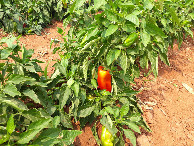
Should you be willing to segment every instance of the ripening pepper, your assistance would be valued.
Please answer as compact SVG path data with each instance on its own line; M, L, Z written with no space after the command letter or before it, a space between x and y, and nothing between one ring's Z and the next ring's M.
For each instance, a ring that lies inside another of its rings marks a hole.
M112 87L111 84L111 76L109 72L110 71L103 70L104 67L100 66L98 68L98 78L97 79L98 85L100 89L100 90L107 89L105 90L111 92Z
M125 47L129 47L130 46L136 41L138 37L137 33L133 33L131 34L130 34L126 40L125 40L123 44Z
M114 137L112 135L103 125L102 127L102 131L101 136L102 146L113 146Z

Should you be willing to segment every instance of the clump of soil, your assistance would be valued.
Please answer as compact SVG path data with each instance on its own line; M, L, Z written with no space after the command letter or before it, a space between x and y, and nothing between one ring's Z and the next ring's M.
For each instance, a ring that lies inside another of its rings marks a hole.
M157 146L178 145L193 146L194 144L194 95L191 90L194 89L194 42L191 38L187 38L183 43L180 50L179 51L178 46L175 42L173 49L169 49L168 57L171 65L168 66L161 62L159 62L159 74L157 78L152 75L146 78L142 74L140 78L135 80L136 84L134 88L141 90L142 92L137 95L144 112L144 117L153 132L149 133L142 130L142 134L137 136L137 146ZM40 65L44 69L48 65L48 71L50 77L54 70L53 66L56 59L60 59L57 54L52 54L53 46L50 50L50 45L51 39L57 38L62 41L61 35L57 33L57 27L63 28L62 26L62 22L58 22L54 21L52 25L45 29L41 36L33 35L28 35L20 37L21 44L25 45L26 49L34 49L34 53L33 57L45 62ZM82 130L82 134L78 136L75 140L74 145L79 146L97 146L96 142L91 130L92 126L88 125ZM7 35L0 30L0 39ZM125 146L131 145L127 139ZM99 129L98 133L100 133L100 125L98 125ZM64 31L68 32L68 28Z

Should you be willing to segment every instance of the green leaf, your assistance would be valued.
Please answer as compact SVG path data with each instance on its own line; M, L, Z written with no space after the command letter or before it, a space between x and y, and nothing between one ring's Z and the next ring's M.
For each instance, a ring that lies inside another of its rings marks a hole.
M127 55L122 55L120 58L120 63L121 67L124 71L124 75L126 73L127 67Z
M57 32L62 35L63 31L61 28L57 27L58 31Z
M114 24L110 25L109 26L107 30L106 29L105 37L106 37L113 34L115 31L116 33L117 28L118 30L118 25L112 25Z
M61 61L61 63L62 67L60 68L59 68L62 74L63 73L67 78L67 69L69 61L69 58L65 57L63 57Z
M104 0L94 0L94 9L97 9L101 7L101 6L106 4L106 1Z
M33 122L37 121L43 118L43 117L40 112L39 110L38 112L38 110L34 108L35 109L31 109L23 111L21 115Z
M164 27L167 27L167 20L163 18L161 18L161 22Z
M166 38L166 35L165 34L159 27L152 23L146 23L146 27L145 28L148 33L154 35L158 35L164 38Z
M89 106L91 107L85 106L87 107L82 108L79 110L78 111L78 116L81 117L86 117L90 115L94 109L94 106Z
M138 122L138 126L139 125L146 130L150 132L152 132L148 125L144 120L142 117L141 121Z
M159 8L162 12L163 11L164 1L165 0L160 0L159 2L158 0Z
M48 62L44 70L44 75L47 81L47 77L48 71L47 72L48 69L48 65L51 63L49 62Z
M140 57L140 66L143 68L148 68L148 59L147 54L144 54L144 55Z
M136 138L134 132L129 129L123 129L124 133L126 137L127 138L128 138L133 145L134 146L136 146Z
M41 119L30 124L28 128L28 130L41 129L46 128L49 123L51 120L51 118L46 119L44 118L42 119Z
M136 132L141 134L139 126L132 122L128 121L124 121L122 122L128 126L128 127Z
M47 93L47 89L43 87L38 87L40 86L36 87L36 93L38 97L38 98L41 102L41 103L45 108L47 106L48 102L47 101L49 98Z
M188 15L194 20L194 13L189 13Z
M129 105L129 101L128 98L124 97L122 97L118 100L124 105L126 105L124 104ZM125 92L125 91L124 90L124 92ZM124 109L125 109L125 108L124 107Z
M66 144L64 145L69 145L74 142L74 139L79 135L83 132L82 131L74 130L63 130L62 133L63 134L62 141Z
M24 63L28 62L28 58L30 58L34 52L32 49L27 50L23 45L22 50L22 62Z
M10 135L8 134L6 135L2 135L0 140L0 144L2 144L9 140L10 139Z
M44 145L50 145L48 146L56 144L60 142L58 138L60 135L60 129L58 128L50 128L48 129L47 129L42 132L41 133L38 137L34 142L33 144Z
M87 80L87 75L89 63L88 58L87 56L85 60L84 58L83 64L82 68L83 66L83 73L85 81Z
M138 66L134 65L133 64L132 73L135 78L138 78L140 75L140 71Z
M63 126L67 128L73 128L73 126L71 122L71 118L68 114L67 116L67 113L64 113L61 109L60 114L60 120Z
M19 144L25 144L29 143L29 141L33 139L40 131L42 129L37 129L39 130L36 129L34 130L30 130L22 133L20 139L16 142Z
M0 97L0 103L5 103L9 105L10 106L11 106L19 111L27 110L28 108L27 107L23 102L16 98L8 97L3 97L1 94Z
M145 47L150 43L150 35L145 31L144 30L141 34L141 38L142 42Z
M46 145L52 146L59 145L61 145L58 143L61 143L60 139L56 138L53 138L55 139L48 137L46 137L42 139L41 140L36 142L37 143L34 143L31 145L28 146L38 146L43 145L41 146Z
M60 116L55 116L53 119L53 127L56 128L57 128L57 127L60 123Z
M110 50L107 55L106 59L107 61L107 65L109 66L115 59L116 61L119 56L121 52L121 50L115 49L114 50Z
M175 24L175 23L179 25L180 24L179 19L176 13L174 8L167 6L165 7L169 10L171 17L172 15L172 20L174 24Z
M74 82L75 82L73 78L70 78L67 82L68 87L71 87Z
M125 25L121 28L125 31L128 32L135 32L136 30L135 25L131 23L132 24L123 24Z
M53 79L57 78L58 75L60 75L60 70L58 69L56 69L54 73L53 75L52 73L51 79Z
M74 90L75 96L78 97L79 91L79 84L80 83L76 82L71 86L72 90Z
M11 116L10 116L8 121L7 124L7 128L6 128L9 134L10 134L15 130L14 119L14 115L12 113Z
M185 27L183 27L187 33L192 37L190 38L194 38L193 33L194 32L190 30L192 29Z
M87 34L86 41L90 39L91 37L96 36L97 32L98 34L99 28L97 26L96 27L89 30Z
M136 15L132 14L130 14L126 16L125 19L126 19L133 23L137 26L139 26L139 19Z
M36 135L37 134L43 129L46 128L51 120L52 119L41 119L41 120L34 122L30 124L27 131L22 133L20 137L20 138L17 143L20 144L24 144L29 143L29 141L33 139Z
M85 103L86 97L86 89L81 88L81 91L79 97L81 100L83 105L84 101Z
M9 78L7 82L10 83L18 84L23 82L30 81L30 82L37 81L35 79L30 77L26 77L22 75L14 74L12 74Z
M125 115L129 112L129 104L125 104L121 107L120 112L121 117Z
M91 79L91 83L94 87L95 88L97 89L97 83L95 79Z
M109 113L114 115L114 111L112 107L108 106L104 108L106 109L105 110Z
M131 122L138 123L141 119L142 118L141 113L134 113L136 114L132 114L129 119L130 121Z
M169 60L168 59L167 54L160 52L159 54L161 61L162 61L169 66L170 66Z
M125 146L125 142L121 133L120 131L120 133L119 140L117 144L114 146Z
M95 123L92 127L92 129L91 129L94 137L98 145L101 145L102 144L100 138L99 140L98 134L96 129L97 125L96 127L96 121Z
M76 0L75 8L73 9L79 8L87 1L85 0Z
M59 98L60 109L62 109L65 105L68 99L69 99L69 97L71 95L71 89L69 87L66 87L65 91L62 90L60 95L60 98ZM63 88L62 89L63 89Z
M109 132L113 135L115 135L118 131L116 127L114 126L116 125L112 125L112 128L109 121L108 123L108 118L104 115L103 114L101 120L100 118L100 123L107 128Z
M14 44L14 41L18 38L11 36L13 37L8 38L10 37L7 37L4 39L0 41L3 42L7 44L9 46L7 47L13 49L18 45Z
M9 49L3 49L1 52L1 59L8 59L8 57L12 51L12 50L8 48Z
M155 77L157 77L158 73L158 54L153 51L148 51L148 57L151 63L151 67Z
M34 100L35 103L40 103L40 99L39 101L38 97L34 91L30 89L26 89L28 90L24 90L23 93L24 95L29 97L33 100Z
M116 15L109 11L105 11L106 15L107 15L107 19L113 22L117 22L118 20L117 19L117 15Z
M144 5L144 9L147 9L151 10L152 9L154 5L153 5L151 0L145 0L143 4Z

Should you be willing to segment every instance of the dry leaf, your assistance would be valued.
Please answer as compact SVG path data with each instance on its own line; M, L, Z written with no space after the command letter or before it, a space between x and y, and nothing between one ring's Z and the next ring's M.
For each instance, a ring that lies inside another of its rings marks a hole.
M194 92L193 88L192 88L185 83L182 83L182 84L186 89L187 90L192 94L194 94Z

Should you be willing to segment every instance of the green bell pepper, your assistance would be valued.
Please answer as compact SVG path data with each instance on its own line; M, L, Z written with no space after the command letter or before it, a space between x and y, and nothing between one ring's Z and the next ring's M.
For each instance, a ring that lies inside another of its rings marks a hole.
M102 127L102 131L101 136L102 146L113 146L114 137L112 135L103 125Z
M136 41L138 37L137 33L133 33L131 34L130 34L126 40L125 40L123 44L125 47L129 47L130 46Z

